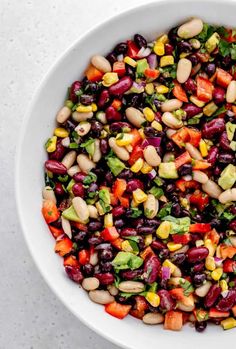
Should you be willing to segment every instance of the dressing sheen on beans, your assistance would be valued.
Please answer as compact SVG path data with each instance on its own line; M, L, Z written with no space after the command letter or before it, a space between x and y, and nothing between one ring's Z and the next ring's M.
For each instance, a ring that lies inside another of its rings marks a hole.
M42 213L55 242L55 252L63 258L65 271L68 277L87 291L91 301L103 305L107 313L119 319L125 318L128 314L143 321L146 325L163 325L163 329L178 331L187 323L193 323L197 332L205 331L209 322L219 325L225 330L236 327L236 37L235 30L205 23L200 18L192 18L149 42L140 34L118 44L105 56L95 52L84 74L79 81L74 81L70 87L66 101L56 116L57 126L45 145L48 157L44 164L45 176Z

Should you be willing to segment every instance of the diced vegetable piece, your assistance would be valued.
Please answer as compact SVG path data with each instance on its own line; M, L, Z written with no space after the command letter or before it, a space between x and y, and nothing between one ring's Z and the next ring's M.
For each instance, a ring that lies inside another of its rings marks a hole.
M113 302L109 304L105 305L105 311L109 314L119 319L122 319L126 317L129 313L129 310L130 312L132 306L130 305L125 305L118 303L114 301L115 302Z

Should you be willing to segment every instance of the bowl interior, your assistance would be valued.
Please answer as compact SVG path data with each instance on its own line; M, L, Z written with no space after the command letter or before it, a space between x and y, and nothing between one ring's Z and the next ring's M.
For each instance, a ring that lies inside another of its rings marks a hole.
M75 80L80 78L91 56L96 53L105 54L117 43L130 37L138 31L149 39L154 39L156 36L192 16L198 16L208 22L235 27L235 17L236 3L228 1L177 1L158 2L142 6L122 14L112 19L92 30L76 43L63 55L46 76L39 88L24 121L17 159L16 184L16 192L19 214L24 233L30 250L37 265L48 284L69 309L80 319L97 332L122 347L140 349L145 346L150 348L157 344L163 345L167 348L173 346L177 349L190 344L193 349L213 342L215 348L221 348L224 342L236 340L236 331L223 332L216 326L210 327L204 334L200 335L187 325L181 333L165 331L160 327L143 326L142 322L128 316L123 322L107 315L102 307L91 302L85 292L67 278L64 272L61 259L53 252L54 242L41 216L41 191L43 184L43 164L46 158L43 145L50 135L53 128L56 112L62 106L66 93L67 87ZM216 342L214 336L218 335Z

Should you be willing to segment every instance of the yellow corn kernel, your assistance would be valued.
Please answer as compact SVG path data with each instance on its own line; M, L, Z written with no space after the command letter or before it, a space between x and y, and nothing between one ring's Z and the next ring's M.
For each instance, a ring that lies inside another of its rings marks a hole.
M92 105L87 106L83 105L79 105L76 109L77 112L84 113L91 112L92 110Z
M179 243L169 242L168 241L167 246L169 250L169 251L173 252L181 248L182 246L183 245Z
M212 256L208 256L206 259L205 266L207 270L212 271L216 269L216 267L214 259Z
M140 135L142 138L143 139L147 138L146 137L144 133L144 131L141 127L138 131Z
M131 201L131 207L134 208L139 206L139 202L138 204L133 198Z
M144 161L143 167L142 165L141 172L144 174L146 174L150 172L151 170L152 172L153 167L149 165L145 162Z
M183 53L185 52L181 53L179 57L180 59L183 58L187 57L189 54L190 53Z
M163 56L165 53L165 47L163 42L159 41L157 41L154 45L153 49L156 54L156 55L161 56Z
M216 104L213 102L211 102L207 104L203 109L204 116L205 115L209 117L215 113L218 108Z
M204 241L202 240L197 240L195 244L197 248L198 247L203 246L204 245Z
M208 155L208 151L206 142L202 139L200 141L199 147L202 157L206 157Z
M161 238L162 239L167 239L169 236L171 229L171 222L167 221L163 221L159 226L156 231L157 236Z
M222 291L224 291L228 290L228 285L226 281L227 280L222 280L219 282L220 288L221 286Z
M154 120L155 116L155 115L152 109L148 107L146 107L143 109L143 113L147 121L152 122Z
M58 137L54 136L52 137L48 140L46 149L48 153L54 152L56 149L57 138Z
M105 212L104 211L99 201L98 200L95 204L95 205L100 216L104 215Z
M232 318L234 317L230 317L221 321L221 326L222 326L224 330L232 329L232 328L236 327L236 319Z
M102 139L106 138L108 134L106 130L105 132L104 128L101 132L100 139Z
M135 173L138 173L141 169L143 167L144 161L142 158L140 158L131 166L130 170Z
M152 242L153 238L152 239L152 234L147 234L149 235L146 235L144 240L145 246L149 246Z
M113 72L109 72L104 74L102 80L103 78L103 80L102 84L107 87L108 87L116 83L117 81L118 83L119 77L118 79L118 74Z
M169 92L169 88L167 86L163 85L159 85L157 86L156 87L156 92L162 94L168 93Z
M163 129L162 125L157 121L155 119L151 124L151 125L154 129L158 131L162 131Z
M173 65L174 63L174 57L171 55L165 55L167 56L162 56L160 60L160 67L164 67L166 66Z
M169 259L166 259L163 263L162 265L165 267L168 267L170 269L171 273L171 274L175 271L176 267Z
M154 307L158 307L160 303L160 298L156 293L152 292L147 292L145 297L148 302Z
M215 247L214 245L210 239L206 239L204 243L205 247L208 248L209 252L209 256L213 257L215 253L216 249L216 245Z
M116 140L116 144L119 146L125 146L130 145L133 140L133 136L131 134L127 133L119 133L118 135L117 133Z
M128 240L124 240L126 241L123 241L121 245L122 251L129 252L133 252L132 246L130 244Z
M149 83L147 84L146 84L145 88L145 92L150 95L152 95L154 92L154 87L153 83Z
M92 111L95 112L98 110L97 104L96 103L92 103L91 105L92 107Z
M112 227L113 225L113 217L112 213L108 213L110 214L106 214L104 217L104 227Z
M202 108L205 104L206 103L200 100L196 97L192 95L191 97L190 95L190 101L197 106L201 108L201 106Z
M157 41L157 42L161 42L165 44L168 42L168 36L165 34L164 34L158 38Z
M137 189L133 191L133 198L135 202L139 204L146 201L147 200L147 196L141 189L137 188Z
M211 275L212 279L216 281L220 280L221 277L223 273L223 268L217 267L219 268L217 268L213 271L212 271Z
M128 56L127 55L124 59L124 62L129 65L133 67L136 67L137 66L137 62L135 60Z
M65 138L69 136L69 133L66 129L59 127L54 130L54 135L61 138Z
M188 210L189 206L189 202L188 199L184 198L180 198L180 202L181 206L187 208Z

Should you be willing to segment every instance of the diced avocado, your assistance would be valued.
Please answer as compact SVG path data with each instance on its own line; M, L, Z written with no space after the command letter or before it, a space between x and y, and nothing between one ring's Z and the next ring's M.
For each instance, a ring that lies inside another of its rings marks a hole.
M77 222L81 222L81 221L77 215L74 209L73 205L72 205L64 211L62 212L62 216L68 220Z
M149 68L149 66L146 58L142 58L144 59L141 59L137 61L136 72L138 77L142 77L144 75L144 71Z
M206 41L205 46L206 48L209 53L213 52L218 45L220 41L220 37L218 33L216 32Z
M218 179L218 184L225 190L230 189L234 184L236 180L236 166L229 164L223 171L220 176L219 181Z
M231 141L232 141L234 137L234 134L236 130L236 124L230 123L232 122L227 122L226 124L226 128L227 136L230 142Z
M161 178L171 179L175 179L178 178L178 175L175 164L174 162L171 162L167 163L160 163L159 168L159 169L158 173Z
M171 222L171 229L170 233L173 234L181 234L188 233L189 231L190 224L191 222L189 217L176 218L170 215L163 218L164 221L168 221Z
M112 264L116 270L130 269L133 270L139 268L143 263L143 259L138 256L137 256L130 252L118 252L118 253L115 258L112 262Z
M111 171L115 176L119 175L122 170L126 168L125 164L117 158L115 157L110 157L109 159L108 157L107 164Z
M72 188L75 183L74 179L71 179L66 188L67 192L70 192L68 193L72 195L73 193L72 192Z
M110 211L111 210L111 206L110 205L111 201L110 194L108 189L104 188L99 191L99 200L100 198L99 202L101 206L104 213L106 213Z

